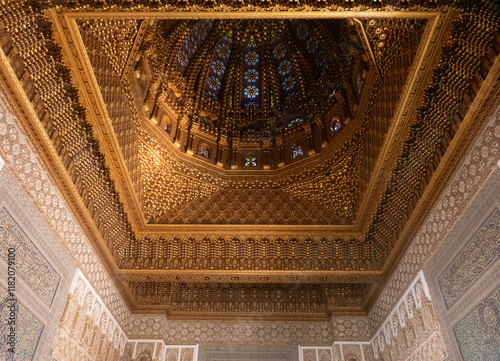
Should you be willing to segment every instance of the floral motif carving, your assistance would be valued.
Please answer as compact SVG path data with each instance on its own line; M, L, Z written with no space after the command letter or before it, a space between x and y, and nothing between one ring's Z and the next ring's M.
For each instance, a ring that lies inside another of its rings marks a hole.
M61 317L58 330L54 340L52 356L59 361L71 361L75 360L94 361L99 360L116 361L124 354L127 337L89 283L81 273L77 271L73 287L70 292L64 313Z
M371 341L375 359L385 360L387 359L411 361L421 360L442 361L448 356L438 322L436 318L427 285L421 270L384 323L374 335Z
M18 275L24 279L37 294L47 305L51 304L59 284L61 278L40 252L32 241L23 231L5 208L0 209L0 247L1 253L5 258L8 248L12 247L16 249L16 266Z
M489 216L447 268L441 275L438 280L446 306L450 308L464 293L476 281L500 258L500 250L498 247L498 236L500 233L500 211L496 208Z

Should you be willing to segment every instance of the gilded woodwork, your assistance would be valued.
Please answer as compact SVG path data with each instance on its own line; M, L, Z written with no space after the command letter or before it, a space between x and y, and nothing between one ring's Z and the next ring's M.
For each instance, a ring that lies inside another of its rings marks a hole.
M431 5L426 1L400 2L383 16L370 16L374 6L366 0L358 4L360 21L354 25L372 56L362 96L354 102L344 99L352 115L339 137L326 140L314 132L313 146L301 166L276 161L260 172L245 173L216 159L209 165L191 155L195 141L209 141L215 132L197 123L172 102L172 98L187 91L192 102L194 72L162 94L162 77L168 73L168 42L150 48L159 35L158 19L169 18L167 11L177 9L200 11L212 7L211 3L200 2L172 5L160 1L149 4L153 12L141 16L140 5L132 1L122 5L94 4L78 1L62 5L48 1L36 3L7 3L0 5L1 47L51 143L44 144L55 150L100 236L112 271L150 269L182 272L192 270L223 271L235 278L223 284L129 281L121 277L129 301L136 307L166 305L173 312L258 312L323 313L339 309L360 311L369 286L362 283L316 283L289 285L268 282L267 271L344 271L355 280L357 272L383 270L389 256L404 247L399 238L449 146L500 50L497 12L486 0L480 13L470 4L459 5L452 1ZM343 1L303 2L301 10L291 10L289 2L236 2L220 2L226 10L288 10L269 17L284 17L310 10L326 9L324 17L352 16L341 12L354 9ZM188 221L200 225L254 225L261 231L274 224L274 239L251 237L253 228L241 231L245 236L188 237L193 228L179 226L181 237L167 237L168 226ZM272 205L261 201L277 190L292 200L289 211L267 216L222 213L226 204L248 203L247 208L268 209ZM317 233L316 239L279 238L281 225L320 225L337 226ZM270 303L270 309L261 301L274 292L283 292L296 301ZM249 284L239 284L238 272L254 271L255 292L249 297ZM64 59L73 59L83 52L87 57L73 70ZM158 106L164 106L171 123L154 117ZM313 294L318 302L302 308L298 300ZM237 307L220 300L234 291ZM165 125L172 133L159 136L153 128ZM426 80L412 81L413 88L407 90L408 76L421 76ZM395 118L403 101L411 110ZM201 293L208 292L208 306L200 306ZM389 180L375 186L374 173ZM400 135L393 131L408 117ZM354 105L367 111L355 117ZM249 189L261 195L248 201ZM323 217L320 211L309 215L319 207L332 218ZM411 69L416 57L423 67ZM276 153L284 139L276 138ZM246 148L235 138L238 151ZM388 153L387 143L398 144ZM310 134L306 125L298 133ZM380 167L381 159L387 159L386 168ZM376 200L370 206L367 193ZM56 27L44 16L49 13ZM234 163L237 156L225 154ZM94 94L80 98L83 91ZM55 37L52 32L67 29ZM59 38L65 38L63 52ZM232 199L223 203L225 193ZM104 105L105 112L94 111ZM229 151L225 144L219 151ZM217 144L211 150L219 152ZM427 41L423 50L421 40Z

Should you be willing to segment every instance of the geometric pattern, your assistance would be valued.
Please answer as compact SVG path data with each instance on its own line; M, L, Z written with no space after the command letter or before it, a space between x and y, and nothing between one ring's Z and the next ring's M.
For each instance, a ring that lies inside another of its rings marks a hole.
M383 324L374 335L371 340L374 355L376 359L414 361L420 360L441 361L448 355L430 297L429 290L422 271L420 271Z
M213 320L182 320L168 319L164 316L146 315L134 315L131 320L128 337L132 339L137 338L162 339L168 344L175 345L192 343L215 344L229 344L234 343L239 345L246 344L270 345L275 346L287 344L311 344L320 345L331 344L333 337L332 326L327 322L291 321L270 321L263 319L257 321L239 320L226 320L214 322Z
M449 182L445 191L441 196L421 227L412 244L407 251L400 264L396 269L386 286L369 312L370 329L374 329L381 324L393 308L395 301L431 256L463 213L464 209L472 200L498 162L500 155L500 125L498 121L500 114L500 108L496 102L492 111L488 113L484 127L480 130L475 142L467 153L467 157L462 161L453 178Z
M16 249L16 256L15 261L18 275L26 281L34 292L49 306L53 300L61 278L11 216L4 207L0 211L0 255L6 255L8 248L12 247Z
M333 357L333 351L331 347L315 347L299 346L299 361L331 361Z
M124 354L127 337L107 308L102 302L79 269L75 275L63 315L61 317L52 349L52 356L59 361L71 361L75 360L90 361L114 361Z
M464 360L498 360L500 355L500 288L487 297L478 305L453 328L462 356Z
M500 258L500 249L499 245L500 229L500 213L498 209L495 209L467 243L439 278L438 280L446 306L449 308Z
M9 301L8 292L2 287L0 287L0 360L13 361L25 361L32 360L37 349L38 343L44 327L42 323L24 307L17 300L16 311L16 319L15 328L16 336L15 353L14 357L7 350L7 336L11 327L8 323L9 316L11 312L8 307Z

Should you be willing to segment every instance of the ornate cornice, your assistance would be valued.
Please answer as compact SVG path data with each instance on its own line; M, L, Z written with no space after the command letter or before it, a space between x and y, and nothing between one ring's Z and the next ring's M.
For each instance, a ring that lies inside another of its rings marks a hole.
M378 10L364 1L349 8L334 1L326 3L321 11L316 3L306 3L293 11L268 13L267 17L284 17L293 13L305 17L394 17L430 19L425 38L425 45L421 45L405 88L399 85L403 99L395 109L394 125L372 139L383 144L381 150L373 151L375 162L368 166L365 176L373 185L367 187L362 208L365 214L353 224L299 226L265 225L148 225L143 214L148 200L140 173L144 170L137 159L132 162L120 142L99 84L93 74L96 70L88 59L75 20L89 18L138 19L140 3L130 2L125 6L75 1L66 6L48 1L37 4L2 5L2 26L7 27L5 47L10 51L1 59L4 82L14 90L21 114L27 108L31 114L24 126L45 157L46 164L52 171L65 195L107 266L128 302L139 310L137 297L126 283L134 279L141 283L144 270L151 270L155 282L171 282L174 271L194 285L203 271L219 276L228 284L234 284L244 276L249 283L269 284L270 277L276 281L302 273L307 284L334 282L337 286L354 287L355 281L371 283L388 276L426 213L423 209L431 207L456 164L453 160L474 135L474 122L465 115L474 102L486 101L482 94L493 84L480 78L490 70L488 62L495 55L497 39L490 37L495 27L479 29L467 3L460 7L440 5L437 10L420 3L388 9L384 3ZM197 182L207 167L194 168L177 161L183 157L171 156L147 132L136 109L131 118L137 128L136 150L157 154L143 159L143 163L159 158L168 170ZM189 18L207 4L171 5L158 1L151 12L143 13L142 19ZM315 253L297 256L285 239L295 239L303 245L311 240L323 246L332 243L340 248L334 254L320 257ZM219 188L214 193L229 188L258 189L242 172L239 181L224 179L220 172L211 170L200 183L209 184L212 179ZM221 4L221 10L241 9L248 17L264 16L257 4ZM253 243L255 239L277 245L260 259L244 248ZM147 25L144 21L125 61L125 69L129 69ZM349 151L366 142L367 133L353 131ZM481 45L474 43L473 37L456 37L460 27L469 27L474 36L486 39ZM448 34L447 27L460 10L449 42L439 50ZM363 312L358 302L335 310L341 312ZM231 18L237 14L207 11L202 15ZM133 106L133 94L125 93L121 106ZM284 180L275 189L291 191L292 181ZM492 11L489 7L480 20L491 24ZM365 303L365 310L371 305L377 292L375 287ZM131 80L124 71L116 77L125 84ZM223 237L241 240L216 243L215 239ZM312 198L316 193L298 192L299 196ZM337 161L358 156L348 152ZM224 262L230 262L233 257L238 266L224 266ZM21 24L26 25L18 35L14 30ZM469 48L470 54L461 52L459 46ZM277 11L290 5L270 6ZM46 15L53 21L52 33ZM343 167L349 170L356 168L347 163ZM189 240L181 248L179 239ZM341 263L333 266L326 264L337 260ZM441 62L429 74L441 55ZM302 182L316 182L312 176ZM231 252L248 257L228 256ZM351 179L358 174L344 173ZM55 44L63 45L64 51L60 51ZM370 180L369 175L373 165L375 170ZM72 71L68 77L68 63ZM289 173L298 172L298 166ZM368 260L372 266L363 265Z

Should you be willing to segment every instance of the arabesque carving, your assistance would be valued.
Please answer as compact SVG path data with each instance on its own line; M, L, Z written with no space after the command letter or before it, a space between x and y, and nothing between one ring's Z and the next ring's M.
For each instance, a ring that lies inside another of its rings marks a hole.
M128 339L126 335L110 313L106 306L97 295L79 269L75 276L65 309L60 321L53 347L52 356L59 361L96 361L100 360L113 361L121 360L125 350L125 345Z
M410 286L386 320L372 338L371 342L376 360L395 360L414 361L419 360L442 361L447 357L447 352L430 296L422 271L421 270Z

